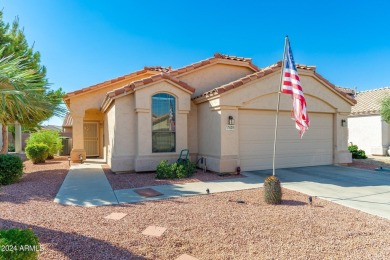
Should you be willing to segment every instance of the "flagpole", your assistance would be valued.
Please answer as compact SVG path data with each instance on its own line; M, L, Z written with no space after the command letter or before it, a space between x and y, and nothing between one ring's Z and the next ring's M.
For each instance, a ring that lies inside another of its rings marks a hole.
M279 88L278 91L278 97L276 114L275 127L274 139L273 150L273 176L275 176L275 162L276 148L277 132L278 124L278 120L280 101L281 87L283 82L283 78L284 62L286 53L286 49L288 38L288 36L285 37L284 51L283 55L281 71Z

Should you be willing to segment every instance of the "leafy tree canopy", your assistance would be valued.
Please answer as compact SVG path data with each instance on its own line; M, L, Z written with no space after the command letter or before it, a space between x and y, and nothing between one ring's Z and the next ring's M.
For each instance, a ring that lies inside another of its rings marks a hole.
M381 115L384 121L385 120L389 125L390 123L390 96L384 98L381 103Z
M8 142L4 136L5 130L5 125L12 124L16 121L20 122L23 126L34 127L41 122L48 119L54 115L61 116L65 114L66 109L62 106L62 98L64 94L61 88L57 90L51 90L48 86L48 81L46 77L46 68L40 64L40 56L39 52L33 50L33 46L29 46L25 37L23 30L19 28L19 21L17 17L11 25L3 21L3 14L0 10L0 122L3 126L3 148L1 152L5 153L6 148Z

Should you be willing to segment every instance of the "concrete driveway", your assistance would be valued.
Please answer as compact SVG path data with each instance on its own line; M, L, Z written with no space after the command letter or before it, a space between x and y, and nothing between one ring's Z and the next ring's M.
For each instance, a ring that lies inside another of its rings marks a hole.
M281 181L283 187L306 194L324 199L352 208L371 214L385 218L390 220L390 174L381 172L377 172L347 167L328 165L326 166L302 167L296 168L276 169L276 175ZM272 170L266 170L252 172L264 178L272 174Z

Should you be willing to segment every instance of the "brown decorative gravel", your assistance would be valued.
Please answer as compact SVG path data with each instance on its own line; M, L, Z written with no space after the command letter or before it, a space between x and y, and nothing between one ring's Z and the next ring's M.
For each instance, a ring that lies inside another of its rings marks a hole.
M24 228L31 227L38 236L43 249L39 256L40 259L175 259L184 253L200 259L390 259L390 221L326 201L314 198L313 207L306 204L307 196L283 188L283 205L274 206L265 204L262 197L262 189L231 192L115 206L90 207L64 206L54 203L53 198L65 176L67 161L56 159L45 164L35 166L26 161L26 174L20 183L3 187L0 193L0 228ZM156 226L168 228L161 237L152 237L141 234L148 226ZM113 212L129 214L120 220L111 220L103 218Z
M369 156L369 158L365 159L353 159L353 163L348 166L364 169L369 170L374 170L379 167L390 168L390 157L386 156Z
M195 173L189 178L182 179L162 180L156 179L155 176L156 174L154 172L142 173L135 173L133 172L116 174L111 171L108 165L103 165L103 170L107 178L111 185L114 190L123 189L135 188L147 186L166 185L187 183L192 182L196 182L218 180L228 179L233 178L240 178L244 176L238 175L233 174L224 176L223 177L216 174L208 171L204 173L201 169L197 169Z

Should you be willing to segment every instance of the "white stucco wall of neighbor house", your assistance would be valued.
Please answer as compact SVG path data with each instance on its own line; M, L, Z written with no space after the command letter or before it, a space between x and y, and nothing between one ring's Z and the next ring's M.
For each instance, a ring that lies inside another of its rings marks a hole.
M348 123L349 137L348 142L351 142L356 145L361 149L365 151L369 155L386 155L389 144L388 124L383 121L380 115L369 115L365 116L356 116L348 118Z

